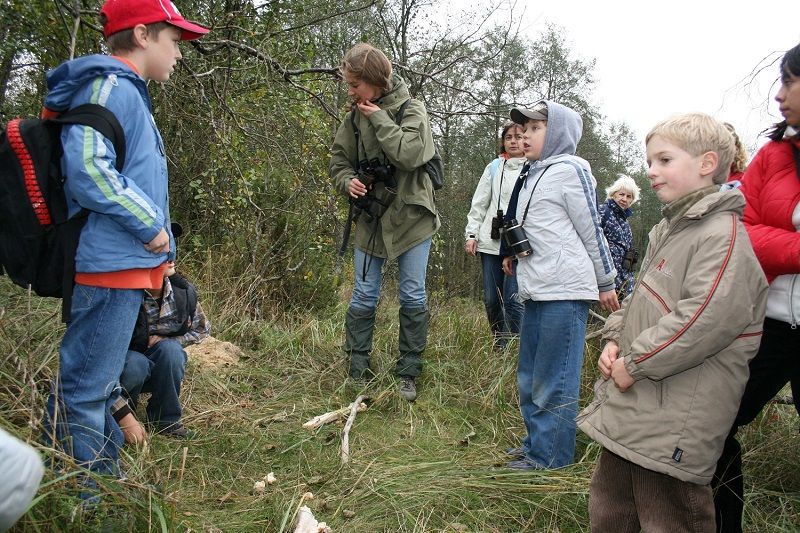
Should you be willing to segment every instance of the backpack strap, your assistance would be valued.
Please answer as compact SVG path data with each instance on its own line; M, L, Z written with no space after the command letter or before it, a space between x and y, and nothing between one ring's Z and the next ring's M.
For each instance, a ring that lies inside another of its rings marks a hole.
M500 158L496 158L491 164L490 162L490 178L493 180L501 164Z
M401 105L396 114L394 118L396 125L400 125L404 116L405 111L410 103L411 97L405 101Z
M115 114L103 106L89 103L75 107L50 120L50 122L61 124L77 124L87 126L97 131L112 142L116 154L115 167L119 173L124 166L126 155L126 142L124 132ZM75 272L75 264L74 259L77 248L81 230L88 216L88 210L82 209L80 213L65 223L64 233L65 261L62 287L62 322L69 322L71 317L71 302Z
M123 168L126 157L126 144L124 132L116 116L104 106L89 103L78 106L63 113L56 118L50 120L55 123L66 124L78 124L90 127L94 129L110 140L114 146L116 157L115 167L119 172Z

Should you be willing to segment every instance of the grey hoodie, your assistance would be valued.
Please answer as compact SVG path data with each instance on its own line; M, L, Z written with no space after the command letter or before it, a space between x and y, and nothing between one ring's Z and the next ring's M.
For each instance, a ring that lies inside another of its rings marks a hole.
M582 120L579 114L567 107L547 100L548 114L547 130L540 160L533 163L529 175L519 195L516 217L521 223L529 200L531 204L523 226L534 252L519 261L517 268L520 298L538 301L567 300L598 300L599 291L613 290L616 273L611 255L600 225L595 191L596 183L587 161L574 155L582 133Z

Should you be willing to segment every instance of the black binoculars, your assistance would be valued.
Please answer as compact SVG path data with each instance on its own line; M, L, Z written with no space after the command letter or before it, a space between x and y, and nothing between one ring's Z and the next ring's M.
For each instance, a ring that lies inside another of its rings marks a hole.
M515 219L511 219L502 226L502 234L505 245L518 260L532 254L533 250L521 224Z
M391 163L382 164L377 158L371 158L373 159L360 161L358 165L358 172L360 181L368 188L377 182L383 182L387 188L396 189L395 168Z
M625 253L621 265L624 270L631 271L633 270L639 258L639 254L637 250L633 248L629 248Z
M502 227L503 223L504 213L502 209L498 209L495 217L491 221L491 228L490 235L491 239L496 240L500 240L500 231Z

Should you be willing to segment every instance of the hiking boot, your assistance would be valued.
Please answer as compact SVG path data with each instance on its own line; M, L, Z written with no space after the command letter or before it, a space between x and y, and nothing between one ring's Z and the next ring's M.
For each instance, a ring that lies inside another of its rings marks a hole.
M426 307L419 307L411 308L401 307L399 311L399 356L395 369L395 375L402 377L415 377L421 373L423 365L422 357L427 345L427 337L429 312Z
M370 355L372 348L373 333L375 321L375 309L367 310L349 307L345 319L345 340L344 351L349 357L348 376L356 380L371 380L374 376L370 366Z
M400 386L399 390L401 395L409 402L414 402L417 396L417 392L416 388L415 379L412 377L401 377Z
M519 459L524 458L529 450L523 446L518 447L506 449L506 454L512 457L519 458Z
M178 439L190 439L196 435L194 431L189 429L179 422L166 426L157 431L157 434L168 437Z
M506 465L507 468L519 470L546 470L547 468L535 461L528 458L524 457L520 459L508 462Z

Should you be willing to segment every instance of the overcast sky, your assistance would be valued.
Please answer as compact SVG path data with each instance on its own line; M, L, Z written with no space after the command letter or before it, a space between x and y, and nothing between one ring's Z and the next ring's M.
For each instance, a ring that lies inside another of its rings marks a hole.
M642 140L651 127L670 114L700 110L733 124L747 145L755 149L759 132L780 118L773 98L777 90L778 66L771 62L780 58L782 53L800 42L800 0L789 0L740 2L736 0L607 1L571 0L520 0L515 9L524 34L537 34L549 22L565 28L568 47L579 57L596 59L594 100L609 120L627 122ZM766 67L753 81L753 71Z

